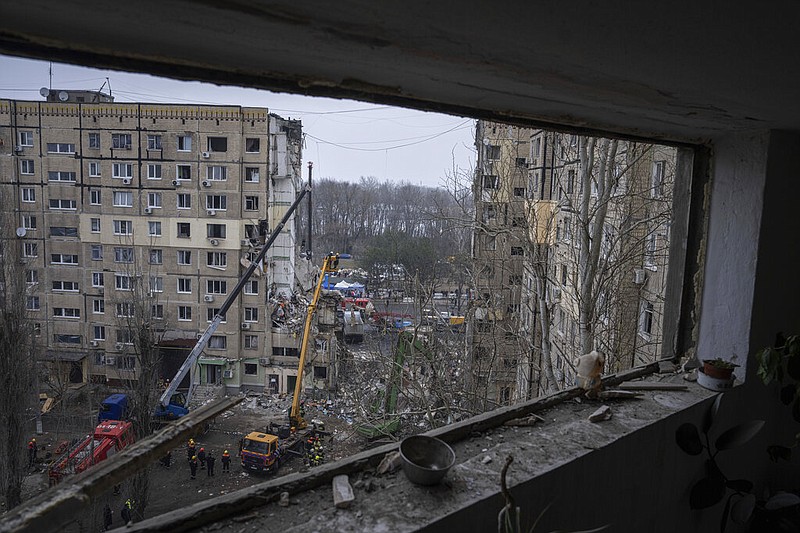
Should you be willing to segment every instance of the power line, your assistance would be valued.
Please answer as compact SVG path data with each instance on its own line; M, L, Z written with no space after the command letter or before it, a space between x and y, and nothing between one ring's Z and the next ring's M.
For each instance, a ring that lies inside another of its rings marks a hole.
M423 143L439 137L458 129L462 129L465 124L471 122L471 119L466 119L454 127L444 131L425 137L420 140L408 143L388 147L376 148L359 148L345 145L350 144L369 144L377 142L397 142L395 141L366 141L359 143L336 143L319 138L308 133L305 133L306 136L320 143L326 144L347 150L371 152L384 151L397 149Z

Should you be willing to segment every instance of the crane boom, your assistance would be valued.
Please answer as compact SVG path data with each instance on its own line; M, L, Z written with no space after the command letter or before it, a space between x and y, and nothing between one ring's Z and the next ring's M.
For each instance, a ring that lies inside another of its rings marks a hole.
M199 338L190 353L177 372L173 379L160 398L159 403L162 410L167 410L172 397L176 392L179 385L203 351L212 335L217 329L226 313L238 296L253 273L283 229L285 225L306 194L311 192L311 188L307 185L288 209L279 223L274 229L259 253L241 277L237 284L227 297L222 305L216 313L209 325ZM192 393L191 386L185 402L187 406Z
M324 259L319 278L313 294L312 299L307 308L307 315L304 328L299 362L298 363L298 372L295 384L294 394L290 416L290 425L298 430L304 429L307 425L303 417L300 412L300 395L302 388L302 378L311 330L311 324L318 302L323 282L327 273L337 271L339 262L340 254L329 253ZM341 254L342 257L350 257L346 254Z

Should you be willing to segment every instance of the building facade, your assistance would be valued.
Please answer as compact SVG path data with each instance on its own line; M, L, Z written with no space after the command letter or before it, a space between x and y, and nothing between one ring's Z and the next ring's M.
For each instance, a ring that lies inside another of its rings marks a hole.
M82 91L49 91L46 102L0 100L0 172L5 208L18 212L18 227L3 230L16 232L30 289L26 304L48 359L60 366L68 381L119 383L136 378L138 372L129 319L136 305L148 306L164 356L161 375L168 380L196 342L297 194L300 182L301 124L269 113L265 108L131 103L116 103L106 94ZM294 292L297 230L290 220L225 317L193 370L195 381L226 386L230 390L269 387L273 378L279 392L289 390L286 368L297 365L298 336L274 325L270 315L278 301L291 299Z

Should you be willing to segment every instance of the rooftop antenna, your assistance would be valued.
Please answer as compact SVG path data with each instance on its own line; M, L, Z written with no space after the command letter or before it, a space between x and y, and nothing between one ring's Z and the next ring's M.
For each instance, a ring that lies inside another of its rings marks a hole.
M109 97L113 97L109 78L107 77L106 76L106 81L108 85L109 89Z
M52 73L53 75L52 68L52 62L50 62L49 65L49 89L53 90L52 89Z
M106 78L106 82L103 83L98 91L94 94L93 98L93 102L97 102L98 101L103 88L108 82L108 78Z

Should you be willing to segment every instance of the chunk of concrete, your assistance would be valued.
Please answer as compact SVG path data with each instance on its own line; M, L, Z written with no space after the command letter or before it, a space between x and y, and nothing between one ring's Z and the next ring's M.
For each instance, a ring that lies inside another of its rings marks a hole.
M598 409L593 413L589 417L589 421L594 422L598 422L607 420L611 418L612 414L610 407L605 405Z
M332 483L334 506L341 509L344 508L348 508L355 499L354 494L347 475L343 474L334 477Z
M399 451L395 451L386 454L377 468L375 472L379 475L382 475L386 473L390 473L395 471L402 466L402 459L400 455Z
M280 495L279 506L284 507L288 507L290 504L290 497L289 492L282 492Z

